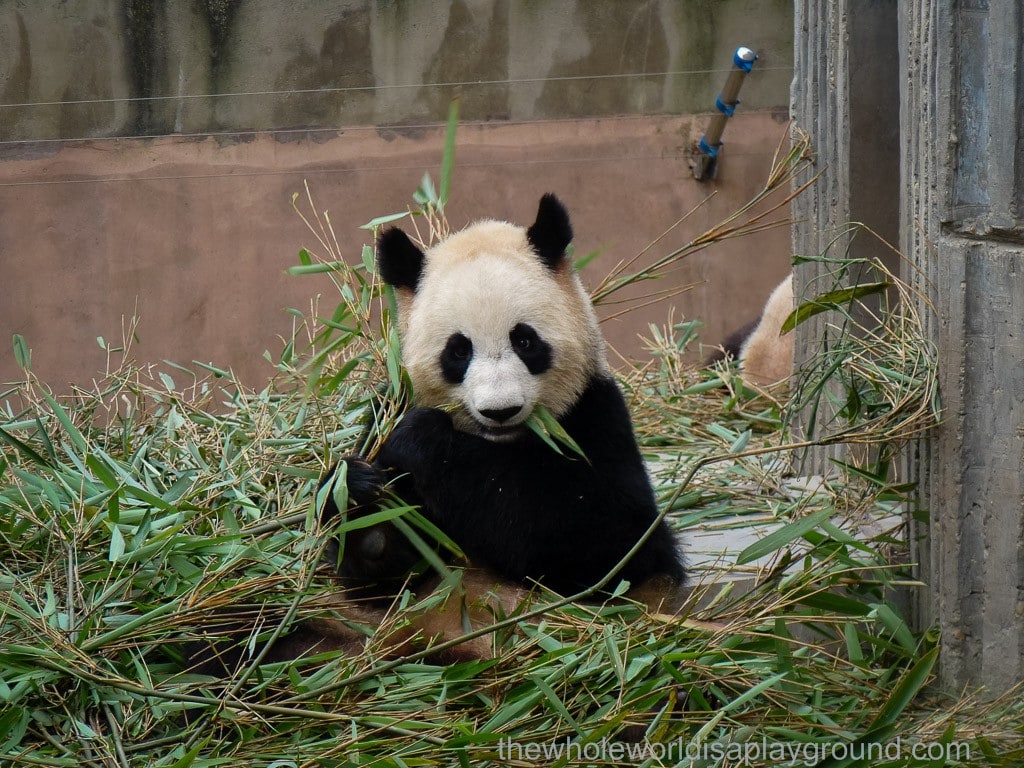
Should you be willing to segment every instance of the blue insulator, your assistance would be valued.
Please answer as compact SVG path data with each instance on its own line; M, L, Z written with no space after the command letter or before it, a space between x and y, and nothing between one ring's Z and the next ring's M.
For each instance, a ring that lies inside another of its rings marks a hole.
M735 52L733 61L736 67L747 73L751 72L754 63L758 57L754 51L746 47L738 47Z
M706 138L702 136L698 144L698 149L703 153L713 158L717 157L719 150L717 146L711 146L706 142Z
M724 103L720 94L716 98L716 108L722 113L728 117L730 117L734 114L736 106L740 103L738 100L729 104Z

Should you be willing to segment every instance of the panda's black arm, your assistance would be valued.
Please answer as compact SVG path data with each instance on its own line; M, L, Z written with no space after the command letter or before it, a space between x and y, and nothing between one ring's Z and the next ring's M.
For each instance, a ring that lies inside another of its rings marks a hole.
M356 528L332 541L325 553L326 559L334 565L344 587L355 597L389 599L400 591L410 574L421 561L421 556L405 535L388 521L365 528ZM342 460L346 465L346 482L349 500L347 515L355 518L377 511L388 476L383 472L359 456L349 456ZM324 524L331 525L337 523L340 514L332 493L328 493L321 515ZM336 473L340 470L337 466L321 480L320 487L336 481Z
M559 550L569 548L573 556L565 559L580 577L572 586L587 586L605 575L637 541L657 518L659 511L643 459L636 441L629 412L621 390L609 374L594 377L576 405L562 420L562 425L581 447L590 463L574 462L575 479L588 493L560 522L573 527L576 537L552 541L547 552L537 546L538 559L555 559ZM636 585L653 575L663 575L681 583L685 575L675 535L668 524L662 520L642 547L618 575ZM538 561L534 566L541 570L546 564ZM562 573L571 583L574 574ZM566 547L565 541L576 542Z

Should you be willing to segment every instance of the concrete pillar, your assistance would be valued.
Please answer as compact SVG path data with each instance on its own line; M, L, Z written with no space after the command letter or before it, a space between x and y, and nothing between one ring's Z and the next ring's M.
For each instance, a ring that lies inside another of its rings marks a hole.
M899 268L890 249L868 233L851 234L850 222L861 222L890 243L898 242L899 152L898 26L896 4L890 0L796 0L794 8L795 40L791 109L795 127L809 134L818 160L808 174L821 173L817 183L793 202L793 253L798 256L831 255L883 260L892 269ZM794 295L808 298L836 287L827 265L806 262L794 269ZM795 362L799 366L815 355L827 324L836 320L825 313L804 322L796 332ZM808 474L827 474L834 470L829 458L843 456L844 446L811 450L799 470ZM822 399L812 426L808 410L797 417L796 432L804 436L819 437L833 416ZM853 273L846 282L874 281L875 276Z
M942 631L941 682L952 691L979 684L998 694L1024 678L1024 295L1024 15L1018 0L915 0L900 4L902 123L901 245L920 272L907 274L927 290L936 311L929 331L939 350L944 421L931 438L924 439L909 458L919 480L922 507L929 512L929 523L919 531L919 561L931 593L918 606L922 623L937 623Z

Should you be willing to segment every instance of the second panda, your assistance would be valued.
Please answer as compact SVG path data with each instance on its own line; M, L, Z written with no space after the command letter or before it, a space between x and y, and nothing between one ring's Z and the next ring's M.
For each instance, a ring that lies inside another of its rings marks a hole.
M659 513L622 394L607 366L603 341L591 303L566 252L573 236L568 214L556 196L546 194L540 201L536 220L528 229L499 221L480 221L423 252L401 229L386 230L378 240L378 270L383 280L396 289L403 360L413 387L414 407L406 412L372 463L350 458L348 470L350 497L358 507L372 507L386 483L406 502L420 505L424 514L457 543L472 563L517 586L540 585L565 595L594 586L622 559L654 523ZM347 542L339 568L350 586L384 589L404 579L416 555L400 533L384 525ZM625 578L634 587L656 584L655 592L670 591L685 579L677 538L663 520L607 587ZM526 422L539 405L546 408L580 447L586 459L567 451L561 456L527 428ZM329 501L325 517L339 513Z
M760 315L757 319L735 331L723 341L720 349L705 360L705 365L709 366L726 359L733 359L737 361L745 379L752 384L771 385L787 379L792 375L794 353L792 332L782 333L782 328L794 307L793 277L791 272L771 293Z

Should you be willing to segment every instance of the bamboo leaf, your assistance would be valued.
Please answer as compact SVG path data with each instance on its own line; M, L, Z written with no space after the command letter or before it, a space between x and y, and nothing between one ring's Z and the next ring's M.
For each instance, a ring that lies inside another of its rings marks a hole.
M123 536L120 531L119 527L115 524L111 530L111 535L110 546L108 554L108 559L112 562L118 562L125 553L125 541Z
M854 745L878 743L890 737L898 718L913 701L927 682L938 656L938 647L927 652L902 676L864 734L853 741ZM830 757L816 764L815 768L845 768L862 762L853 758L839 759ZM856 755L864 753L852 748L846 753Z
M752 436L752 430L747 429L736 438L734 442L730 445L729 452L735 454L740 453L745 450Z
M387 224L389 224L407 217L411 214L409 211L389 214L377 217L359 227L362 229L367 230L374 230Z
M439 556L436 549L427 543L401 516L397 515L390 519L393 523L413 545L422 557L439 573L444 575L446 579L451 577L452 570Z
M407 505L400 505L379 510L375 512L348 519L341 523L334 529L336 533L341 534L356 530L372 527L381 523L392 521L407 514L415 508Z
M834 290L818 296L808 301L801 303L785 320L779 333L785 334L809 318L826 311L837 309L850 304L851 302L874 294L883 292L893 287L893 283L886 281L866 283Z
M286 270L287 274L292 275L303 275L327 273L332 272L334 273L343 271L345 267L344 262L334 261L317 263L294 265L290 267Z
M338 513L344 515L348 509L349 496L347 479L348 475L348 462L342 461L337 466L334 473L331 484L331 491L333 500Z
M438 196L432 179L428 173L425 173L418 188L413 195L413 200L423 208L431 207L438 208Z
M364 245L361 250L361 258L363 266L367 273L371 274L375 272L375 260L373 247L369 245Z
M51 463L26 443L15 437L0 427L0 440L10 445L23 454L39 466L51 466Z
M538 405L527 421L527 426L544 440L549 446L554 447L559 454L564 453L553 441L564 446L585 460L588 460L583 451L577 443L564 428L544 406Z
M574 269L577 271L582 271L597 258L601 255L602 251L599 249L595 249L584 255L574 262Z
M450 101L446 127L444 148L442 159L440 177L440 189L438 199L439 209L443 209L448 202L455 160L456 144L456 136L459 114L459 99L455 98Z
M579 725L551 686L539 675L532 675L530 679L555 711L559 714L559 716L577 732L581 732Z
M31 368L31 353L24 337L20 334L13 334L13 350L16 363L21 368L27 370Z
M204 743L200 743L191 749L180 759L173 764L170 768L191 768L198 756L207 745Z
M884 626L891 631L896 639L904 649L911 653L917 649L917 643L912 632L904 621L890 606L881 603L873 606L873 613Z
M835 511L829 506L812 514L781 527L743 550L737 557L736 561L738 565L746 564L775 552L786 546L815 528L822 522L831 518Z
M542 422L537 418L532 415L527 421L526 426L533 432L550 448L559 454L564 455L562 450L545 428Z
M697 732L693 739L694 743L703 743L717 725L729 712L734 711L747 702L755 698L765 691L773 687L786 678L786 673L782 672L774 675L762 681L728 702L725 706L719 709Z
M84 436L74 424L66 412L49 393L44 391L42 395L72 441L76 449L83 455L88 454L88 444Z
M862 664L864 660L864 656L861 648L859 635L856 624L852 622L848 622L843 625L844 637L846 645L847 654L853 664Z

